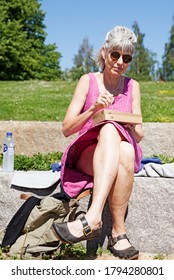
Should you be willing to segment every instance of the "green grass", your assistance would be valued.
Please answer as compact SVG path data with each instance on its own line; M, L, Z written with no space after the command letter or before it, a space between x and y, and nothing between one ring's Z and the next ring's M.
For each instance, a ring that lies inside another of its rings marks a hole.
M61 121L65 114L68 104L69 103L73 93L75 85L75 83L59 81L54 82L36 81L13 82L0 82L0 95L1 105L0 116L0 120L7 120L30 121Z
M0 116L0 120L34 121L62 121L64 117L74 91L77 82L63 81L60 80L56 81L39 81L35 80L33 81L28 81L20 82L10 81L0 82L0 97L1 103ZM143 122L174 122L174 82L140 82L141 94L141 103L143 118Z
M141 91L141 103L143 119L144 122L174 122L174 82L142 82L140 83Z
M71 245L65 244L62 243L56 251L38 254L28 254L21 256L20 254L12 256L8 256L9 248L10 250L9 245L5 248L0 247L0 260L22 260L20 259L27 260L88 260L95 259L99 256L102 256L103 254L107 257L112 256L112 255L109 250L105 250L99 246L99 247L96 251L88 253L86 248L80 244Z

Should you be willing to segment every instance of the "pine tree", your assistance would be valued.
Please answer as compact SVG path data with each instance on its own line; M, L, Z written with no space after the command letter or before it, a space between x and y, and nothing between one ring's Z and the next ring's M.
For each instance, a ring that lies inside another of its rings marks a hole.
M156 54L151 52L147 49L144 46L143 42L145 34L141 33L138 25L137 22L134 22L133 26L133 30L137 37L137 43L133 57L133 59L129 67L127 74L133 78L143 81L148 81L152 79L155 63L158 62L154 59L156 55Z
M41 9L41 4L39 4L37 0L0 0L0 76L0 80L14 80L37 79L55 79L59 77L61 72L59 62L61 55L56 50L56 45L54 44L45 45L46 33L44 30L45 26L43 22L45 14Z
M165 44L165 50L163 58L162 69L162 78L169 81L174 81L174 16L173 19L173 24L170 31L170 35L169 42Z

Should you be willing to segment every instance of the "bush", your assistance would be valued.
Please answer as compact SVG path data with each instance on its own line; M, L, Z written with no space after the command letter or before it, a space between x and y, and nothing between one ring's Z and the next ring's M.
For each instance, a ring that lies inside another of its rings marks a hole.
M14 164L14 169L17 170L21 170L25 171L30 170L36 170L40 171L45 170L51 170L51 165L54 163L59 163L62 156L62 152L52 152L54 153L50 153L43 155L39 153L34 155L30 157L23 155L15 155ZM2 154L0 154L0 165L2 165L2 158L3 158Z

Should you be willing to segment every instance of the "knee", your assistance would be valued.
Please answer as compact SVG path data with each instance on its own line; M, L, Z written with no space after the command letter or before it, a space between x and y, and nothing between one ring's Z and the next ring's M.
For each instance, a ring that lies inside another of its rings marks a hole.
M107 124L103 125L101 129L100 128L99 138L110 139L108 140L115 139L118 137L120 138L119 134L117 130L113 124L111 123L105 123Z
M120 144L120 164L122 164L126 170L128 172L132 172L134 171L134 167L135 153L133 146L130 143L123 141Z

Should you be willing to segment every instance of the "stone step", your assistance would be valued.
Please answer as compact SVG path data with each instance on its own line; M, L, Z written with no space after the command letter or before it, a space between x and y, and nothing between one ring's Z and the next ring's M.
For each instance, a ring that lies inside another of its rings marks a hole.
M3 144L3 140L5 136L7 131L12 131L15 138L15 152L18 154L23 154L29 156L34 154L41 153L46 154L50 152L60 151L63 152L65 148L74 137L74 135L68 138L64 137L61 131L62 122L37 122L25 121L21 122L17 121L0 121L0 146L4 145ZM145 135L143 139L140 143L141 148L142 147L144 156L151 156L154 154L161 154L170 156L174 156L174 123L144 123L143 127Z

